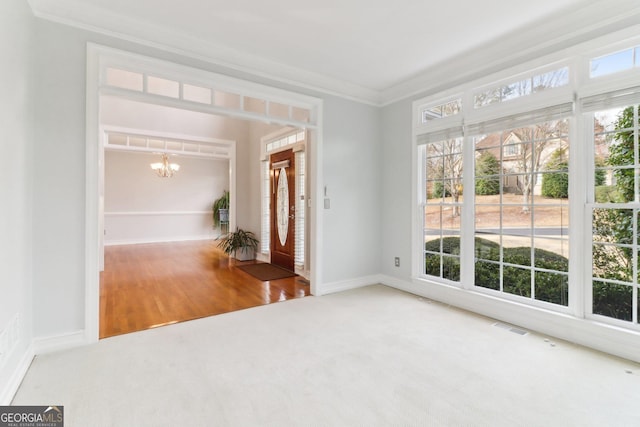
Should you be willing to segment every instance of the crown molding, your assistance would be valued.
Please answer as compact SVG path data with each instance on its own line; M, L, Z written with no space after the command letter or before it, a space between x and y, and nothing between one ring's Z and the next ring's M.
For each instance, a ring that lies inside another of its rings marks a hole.
M640 24L640 6L636 0L590 0L579 8L569 8L548 18L525 27L510 35L474 48L420 72L395 85L382 90L376 90L310 71L290 66L180 33L170 29L141 22L125 16L117 15L105 10L97 12L95 8L85 3L71 0L28 0L33 12L36 17L209 63L227 70L227 74L243 74L320 93L331 95L374 106L384 106L407 98L439 92L540 57L554 53L619 30Z
M215 43L174 31L168 28L149 24L104 10L97 12L95 8L82 3L68 0L27 0L34 15L38 18L150 47L223 67L232 73L242 73L316 92L332 95L370 105L380 105L380 92L339 79L273 61Z
M467 51L432 67L398 84L381 91L380 98L382 106L418 95L426 96L507 69L532 60L563 51L603 36L630 28L640 26L640 4L635 0L594 0L580 9L568 9L542 22L536 22L507 36Z

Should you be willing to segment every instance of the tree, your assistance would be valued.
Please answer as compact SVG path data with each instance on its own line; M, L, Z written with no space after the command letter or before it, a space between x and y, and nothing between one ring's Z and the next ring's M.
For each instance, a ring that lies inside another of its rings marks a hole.
M536 186L543 159L544 150L549 143L553 141L566 144L561 138L567 134L568 124L566 120L556 120L534 126L510 131L523 142L520 149L518 171L520 175L519 188L523 196L523 212L529 212L529 204L533 195L533 190ZM568 82L568 71L567 67L562 68L524 78L507 84L491 88L475 95L474 102L476 108L496 103L503 102L562 86Z
M483 151L476 160L476 176L475 191L476 195L494 195L500 193L500 177L499 177L501 170L500 163L494 154L488 151Z
M601 244L594 244L592 252L594 277L631 283L634 281L633 266L633 250L627 245L633 243L634 227L633 209L617 209L604 208L594 209L592 223L594 241ZM636 164L635 155L633 126L634 120L634 107L628 107L621 112L615 124L615 133L609 148L609 155L606 163L613 168L614 184L619 203L635 201L635 168L626 168ZM632 320L632 286L616 284L593 280L593 312L620 319Z
M568 131L568 122L565 120L555 120L528 127L511 131L522 141L521 148L518 155L518 170L521 174L521 179L519 183L523 198L523 212L529 212L529 207L538 178L544 158L545 150L552 143L562 146L566 146L566 141L564 138Z
M560 148L553 152L545 166L545 170L549 172L543 174L542 179L542 185L541 192L542 196L552 198L568 198L568 184L569 180L568 175L568 161L566 157L566 148Z
M452 211L453 216L460 216L460 209L457 204L462 193L462 178L463 168L462 139L450 139L430 144L427 147L428 151L427 174L429 180L433 181L432 195L435 197L451 197L454 204Z
M633 122L634 111L633 107L628 107L621 112L615 125L616 133L614 142L610 147L608 164L612 166L629 166L635 164L634 154L634 145ZM632 168L621 169L615 167L614 172L615 182L619 192L627 202L635 201L635 180L636 170Z

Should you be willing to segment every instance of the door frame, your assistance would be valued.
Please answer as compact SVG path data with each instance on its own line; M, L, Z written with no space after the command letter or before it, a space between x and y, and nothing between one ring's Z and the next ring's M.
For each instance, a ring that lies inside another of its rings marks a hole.
M320 295L322 279L322 205L315 202L322 197L322 169L323 103L322 99L309 96L178 64L92 43L87 43L86 92L85 245L85 314L84 341L88 344L99 340L99 314L100 228L100 172L102 168L99 97L102 93L118 94L138 100L146 100L150 103L250 120L267 120L277 124L305 128L309 133L309 162L307 170L310 183L310 246L309 251L310 289L312 295ZM131 70L152 70L157 74L165 76L182 76L179 80L206 85L214 83L228 91L267 100L267 108L262 115L254 112L206 105L199 106L144 93L128 94L124 91L106 87L102 84L106 74L106 67L115 64ZM286 105L298 106L309 111L309 118L307 123L270 115L269 100ZM190 55L184 54L185 62Z
M262 165L261 174L265 173L270 174L270 156L292 148L295 158L299 153L303 153L303 162L304 166L303 171L305 178L305 184L301 192L305 195L304 210L304 232L302 236L304 243L304 256L300 263L294 265L294 272L299 275L310 280L310 270L309 272L310 259L309 255L311 251L310 220L312 215L309 203L309 197L312 192L311 185L306 177L310 176L309 167L310 163L309 154L311 149L309 141L310 137L309 132L303 129L295 128L286 128L266 135L261 138L261 158ZM270 262L270 249L265 249L263 245L261 250L257 255L258 259L265 262ZM270 188L264 188L270 186L270 178L265 181L266 176L262 175L261 182L261 195L264 191L269 192ZM270 240L270 234L267 240L264 232L265 224L263 219L262 224L261 236L264 241ZM261 208L262 216L269 207L262 203ZM300 164L296 162L296 175L300 170ZM301 132L304 132L302 139L297 135ZM295 135L295 142L288 140ZM268 146L277 144L277 148ZM266 228L270 231L268 223ZM296 233L296 240L299 236ZM298 181L296 176L296 186Z
M270 198L270 223L269 227L270 235L270 245L269 250L271 263L281 267L286 268L291 271L295 271L295 248L296 238L295 219L297 215L296 204L296 173L295 154L292 148L269 154L269 170L270 178L269 182ZM284 248L288 247L289 253L276 251L278 241L280 234L280 230L277 224L279 217L277 213L279 207L277 203L279 199L280 180L282 175L282 170L284 170L287 181L287 211L285 214L287 218L287 233L285 243L280 245ZM279 168L273 166L283 163L287 163ZM293 211L293 219L289 212ZM276 170L278 177L276 180ZM284 262L288 263L285 267Z

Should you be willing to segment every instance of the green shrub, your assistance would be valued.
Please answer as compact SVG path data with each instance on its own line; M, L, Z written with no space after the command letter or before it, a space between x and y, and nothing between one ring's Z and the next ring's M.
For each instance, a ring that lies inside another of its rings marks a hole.
M566 150L562 148L554 151L544 168L549 172L543 174L542 179L541 193L543 197L556 198L568 198L568 185L569 181L568 176L568 162L566 159Z
M595 199L596 203L619 203L624 202L622 194L619 193L617 186L612 186L602 185L595 187Z
M445 187L442 181L435 181L433 184L431 198L439 198L450 197L451 195L450 191L446 188Z
M425 254L425 273L438 277L444 277L451 280L459 280L460 270L459 257L442 257L443 275L440 270L440 252L442 243L442 254L460 255L460 239L456 237L446 237L441 239L435 239L425 243L425 250L433 253ZM489 289L500 290L500 245L487 239L475 238L475 285ZM567 274L535 271L535 281L536 299L557 304L567 305L568 297ZM503 291L525 297L531 297L531 269L505 265L503 269ZM537 248L533 251L535 266L542 269L568 272L568 259L553 252ZM503 262L510 264L521 265L527 267L531 266L531 247L526 247L503 248Z
M541 193L543 197L554 198L568 198L568 172L554 172L552 173L544 173L542 177L542 184ZM561 166L563 171L568 171L568 165L564 164L559 166Z
M484 151L476 160L476 174L475 193L478 195L495 195L500 193L500 180L499 176L500 172L500 164L497 158L493 154L488 151Z
M594 280L593 283L593 313L628 321L632 321L633 290L631 286L603 282Z

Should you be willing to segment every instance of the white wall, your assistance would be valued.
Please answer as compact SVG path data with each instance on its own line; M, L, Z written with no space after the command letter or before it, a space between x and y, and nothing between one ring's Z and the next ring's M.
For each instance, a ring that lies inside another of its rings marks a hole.
M103 95L100 105L101 125L114 126L195 137L224 139L236 142L236 220L237 226L259 234L260 226L259 176L259 148L260 132L267 132L277 127L203 113L177 109L164 106L145 104ZM257 181L257 194L253 191Z
M381 118L380 109L333 97L325 97L323 161L322 168L330 208L324 210L324 224L323 237L325 242L323 256L324 267L322 280L327 283L333 283L360 278L380 272L380 259L382 247L382 230L384 226L381 222L385 202L383 194L381 167Z
M118 151L106 151L105 156L105 244L122 244L205 239L218 237L221 229L214 230L211 211L213 201L222 195L223 191L229 189L229 161L217 159L171 156L170 161L180 164L180 171L172 178L159 178L150 168L150 163L160 161L158 154Z
M259 83L268 84L272 82L183 57L42 20L37 20L35 49L38 99L35 155L33 159L35 200L38 208L34 212L34 254L35 334L39 337L59 336L81 330L84 326L84 277L85 147L85 90L86 42L93 42L241 78L248 78ZM379 110L375 108L329 96L322 96L324 100L324 137L325 155L321 164L332 200L332 209L324 212L324 228L320 231L324 247L321 255L325 258L322 271L323 281L338 282L377 273L380 256L380 159ZM254 190L247 163L238 162L237 225L253 227L252 212L259 212L259 197L254 201L250 195ZM238 141L238 159L244 158L250 148ZM274 82L273 86L289 90L297 88ZM309 95L321 96L305 90L298 91Z
M411 274L411 234L412 230L411 203L411 176L412 172L411 129L412 106L410 101L402 101L386 107L382 110L382 135L383 141L381 149L383 161L381 169L382 181L382 191L384 195L384 202L382 206L382 233L383 237L381 267L381 272L388 275L405 279L409 279ZM394 257L400 257L400 267L394 267Z
M2 134L0 138L0 150L2 162L0 171L0 354L0 405L6 405L19 384L21 373L30 363L29 348L32 337L32 270L31 253L32 249L31 214L32 134L33 120L32 63L34 21L26 2L19 0L0 1L0 50L2 57L0 73L0 127ZM18 318L17 329L14 322Z

